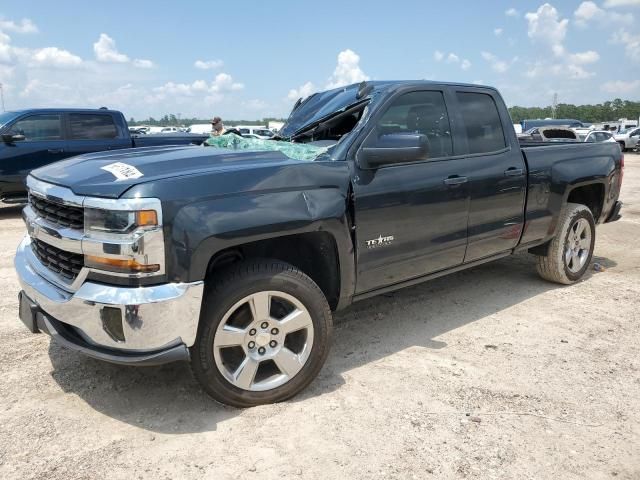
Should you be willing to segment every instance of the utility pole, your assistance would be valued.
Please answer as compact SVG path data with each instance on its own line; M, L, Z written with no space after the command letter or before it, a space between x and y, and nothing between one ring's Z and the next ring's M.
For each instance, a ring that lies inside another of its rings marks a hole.
M2 108L2 111L5 112L4 94L3 85L4 84L0 83L0 100Z
M558 94L556 93L555 92L553 96L552 107L552 118L555 119L556 119L556 113L558 102Z

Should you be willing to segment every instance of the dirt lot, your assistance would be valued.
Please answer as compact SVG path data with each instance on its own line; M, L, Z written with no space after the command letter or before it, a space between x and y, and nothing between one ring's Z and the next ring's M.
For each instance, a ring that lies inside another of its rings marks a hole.
M18 208L0 209L0 289L0 479L186 478L231 479L455 478L558 479L640 478L640 155L626 154L623 220L598 228L595 258L607 271L590 270L585 281L564 289L537 278L532 256L520 255L361 303L337 315L334 347L326 367L309 389L291 402L246 410L223 407L210 400L194 382L185 364L139 369L104 364L52 345L45 335L30 335L17 318L18 283L12 265L14 251L24 231Z

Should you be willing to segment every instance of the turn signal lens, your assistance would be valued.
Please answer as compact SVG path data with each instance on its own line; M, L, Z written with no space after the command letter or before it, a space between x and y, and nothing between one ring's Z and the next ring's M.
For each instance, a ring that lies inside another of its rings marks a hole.
M154 210L142 210L136 212L136 224L139 226L154 226L158 225L157 212Z
M125 260L85 255L85 266L121 273L150 273L159 271L160 267L158 264L141 264L132 259Z

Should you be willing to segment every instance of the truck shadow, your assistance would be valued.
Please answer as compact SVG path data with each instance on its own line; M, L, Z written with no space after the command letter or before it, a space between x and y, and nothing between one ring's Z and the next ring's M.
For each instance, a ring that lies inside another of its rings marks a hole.
M298 402L333 391L345 383L343 373L411 347L430 349L454 348L438 338L449 331L485 318L545 292L562 287L539 279L535 271L535 258L524 253L444 277L416 286L360 302L335 315L334 343L328 361L318 378L292 402ZM77 353L65 350L52 343L48 351L53 367L52 376L65 392L76 394L96 410L118 420L155 432L180 434L215 430L218 423L240 414L241 410L217 404L202 391L193 379L188 365L183 363L143 368L117 366L93 360ZM608 268L616 265L610 260L598 256L595 261ZM514 327L518 319L514 316L512 320ZM595 274L591 265L589 274Z
M0 203L0 220L6 219L17 218L21 218L22 211L25 205L24 204L16 205L4 205Z

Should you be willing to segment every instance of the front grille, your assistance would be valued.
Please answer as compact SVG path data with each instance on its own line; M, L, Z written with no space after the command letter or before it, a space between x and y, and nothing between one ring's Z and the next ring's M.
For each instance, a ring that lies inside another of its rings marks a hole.
M29 195L29 201L30 205L37 215L57 225L74 229L84 229L84 212L82 207L73 206L67 205L38 197L34 195Z
M70 253L52 246L40 240L32 239L32 250L36 257L48 268L58 274L70 280L74 280L77 276L84 264L84 258L82 254Z

